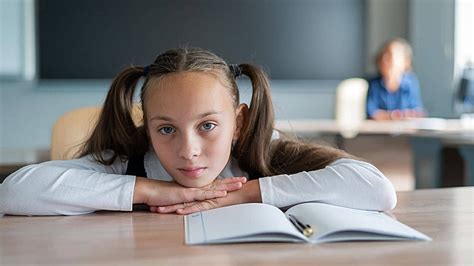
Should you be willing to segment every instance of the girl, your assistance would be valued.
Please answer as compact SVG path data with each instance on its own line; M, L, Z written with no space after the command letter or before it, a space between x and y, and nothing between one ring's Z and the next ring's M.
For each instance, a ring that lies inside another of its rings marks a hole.
M370 81L367 102L367 111L368 117L377 120L403 119L406 118L420 117L424 115L422 103L419 90L419 84L415 74L411 72L412 50L409 44L403 39L398 38L390 40L383 45L376 57L376 65L380 75Z
M261 202L280 207L285 207L307 201L317 201L354 208L376 210L388 210L396 205L396 196L393 186L384 175L371 164L353 159L348 154L335 149L279 137L274 131L274 114L267 77L261 69L249 64L229 65L219 57L203 49L191 48L170 50L158 56L152 65L145 67L130 67L119 74L113 81L97 124L78 159L66 161L53 161L24 167L8 177L0 187L0 213L26 215L71 215L88 213L98 210L114 210L131 211L133 204L148 204L150 211L164 213L175 212L181 214L246 202ZM135 87L142 76L145 80L140 91L144 125L136 128L131 117ZM240 103L236 77L247 75L252 83L253 93L249 106Z

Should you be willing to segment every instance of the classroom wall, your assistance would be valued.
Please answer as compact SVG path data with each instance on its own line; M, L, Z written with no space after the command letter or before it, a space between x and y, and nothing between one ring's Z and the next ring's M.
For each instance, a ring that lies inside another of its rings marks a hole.
M376 73L376 69L374 65L374 59L376 54L382 43L391 38L400 37L408 39L408 31L409 25L408 21L409 17L409 0L367 0L366 7L366 29L368 33L366 43L366 73Z
M455 0L410 0L409 26L410 30L409 36L412 43L414 56L413 60L414 66L414 70L419 78L422 96L425 106L430 116L441 117L454 117L452 105L452 101L454 90L453 74L454 70L454 37L455 29L454 25L455 17Z
M33 82L29 83L5 82L0 83L0 126L0 149L47 149L50 144L51 130L55 120L67 111L78 107L100 105L105 98L106 92L111 80L60 80L54 81L50 80L37 83ZM334 80L271 80L276 117L280 119L311 118L334 118L334 89L340 81ZM249 102L251 91L249 82L244 80L239 82L242 101Z
M23 6L10 0L0 1L0 59L0 78L4 78L16 77L21 73L22 67L22 46L17 44L23 43L22 34L22 17L21 15Z
M384 5L385 0L368 0L367 22L366 29L367 40L371 43L366 50L368 54L381 44L387 36L396 36L405 32L413 43L415 55L415 69L419 75L425 104L431 114L443 117L450 116L450 102L445 99L451 99L450 83L452 79L449 76L450 67L449 54L449 46L445 47L444 43L449 40L449 26L454 30L449 17L439 18L440 14L444 14L444 8L451 8L451 3L455 0L421 0L409 1L408 9L405 0L397 1L398 5L388 7ZM47 149L50 144L51 129L55 120L65 112L74 108L101 104L105 96L110 80L58 80L54 81L28 82L0 81L0 149ZM339 80L272 80L273 93L277 119L309 118L333 118L335 89ZM386 23L386 17L408 18L408 29L402 25L395 26ZM2 25L12 24L5 16L0 16L0 36L7 36L10 28ZM242 94L244 100L249 98L250 92L243 81ZM436 32L439 28L445 33L441 39ZM5 0L0 3L18 3L23 1ZM2 41L2 46L16 44ZM0 60L0 65L5 64L5 60ZM425 40L429 40L431 44L427 46ZM367 68L372 63L368 61ZM6 47L14 50L15 47Z

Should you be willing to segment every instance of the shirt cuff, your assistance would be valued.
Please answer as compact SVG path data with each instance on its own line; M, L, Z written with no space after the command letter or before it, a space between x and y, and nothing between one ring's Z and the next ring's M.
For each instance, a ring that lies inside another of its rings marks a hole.
M136 176L131 175L127 175L128 176L125 176L126 180L121 192L118 200L119 206L119 210L124 211L132 211L133 209L133 204L134 192L135 188Z
M272 180L275 176L270 176L272 177L264 177L257 179L259 180L259 184L261 193L262 204L263 203L271 205L274 205L274 195L272 187L273 187Z

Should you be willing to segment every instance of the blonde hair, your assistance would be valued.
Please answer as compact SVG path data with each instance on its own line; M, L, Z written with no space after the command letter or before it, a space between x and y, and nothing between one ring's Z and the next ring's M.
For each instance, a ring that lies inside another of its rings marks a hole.
M401 38L394 38L385 42L379 49L376 55L375 60L375 64L378 70L383 56L390 46L395 44L401 46L405 57L406 64L405 71L407 72L412 70L412 60L413 52L411 46L405 39Z

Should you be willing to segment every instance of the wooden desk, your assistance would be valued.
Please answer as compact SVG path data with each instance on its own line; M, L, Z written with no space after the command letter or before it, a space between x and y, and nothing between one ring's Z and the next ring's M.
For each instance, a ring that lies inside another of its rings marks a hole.
M422 188L439 187L450 180L442 180L452 178L451 173L462 172L464 171L464 175L460 183L469 186L474 186L474 133L449 133L439 132L441 133L421 134L412 136L410 140L414 159L413 163L415 172L416 182L416 188ZM461 158L459 161L464 161L461 165L449 163L449 159L446 153L442 153L448 149L457 150Z
M351 135L364 134L375 135L379 134L384 135L410 135L419 134L421 130L430 130L447 133L456 133L469 132L474 133L474 128L468 129L464 127L459 119L449 119L423 118L425 119L379 121L369 120L365 120L356 125L351 125L339 124L336 120L326 119L321 120L317 119L283 120L276 120L275 127L285 132L291 132L302 135L334 134ZM429 133L429 131L421 131L421 133Z
M163 215L141 212L101 212L89 215L70 217L61 216L49 217L25 217L5 216L0 219L0 265L23 264L102 264L115 265L122 264L145 265L167 264L174 265L247 265L251 264L268 265L328 264L377 265L474 265L474 187L466 187L398 192L398 206L391 212L397 219L432 237L432 242L348 242L316 245L304 244L270 243L234 244L202 246L184 246L184 238L183 217L175 215Z

